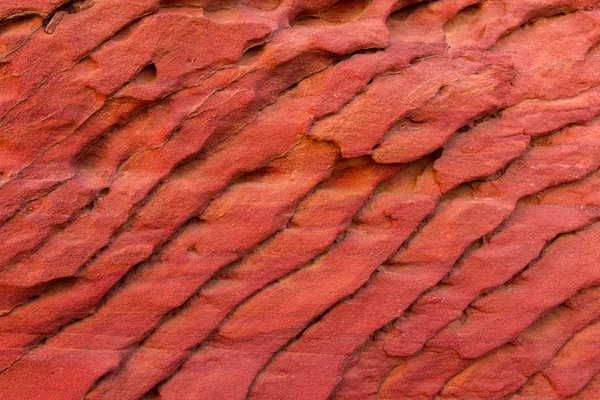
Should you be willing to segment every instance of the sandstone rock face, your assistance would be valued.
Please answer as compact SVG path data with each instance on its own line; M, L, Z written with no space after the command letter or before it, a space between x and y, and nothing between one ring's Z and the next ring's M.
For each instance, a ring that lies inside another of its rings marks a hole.
M600 399L600 45L600 0L2 0L0 7L0 399L376 399Z

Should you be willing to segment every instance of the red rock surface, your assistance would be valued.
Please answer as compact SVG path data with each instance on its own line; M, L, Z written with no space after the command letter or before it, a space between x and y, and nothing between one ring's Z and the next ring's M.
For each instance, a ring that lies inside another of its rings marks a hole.
M600 0L78 0L3 0L0 4L0 399L435 399L600 400L600 28Z

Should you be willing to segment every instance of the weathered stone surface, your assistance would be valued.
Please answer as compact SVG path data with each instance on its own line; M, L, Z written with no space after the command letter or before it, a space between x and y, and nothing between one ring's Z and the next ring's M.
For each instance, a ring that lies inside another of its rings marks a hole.
M0 5L0 399L467 399L599 399L600 387L600 7L599 0L71 0L4 0Z

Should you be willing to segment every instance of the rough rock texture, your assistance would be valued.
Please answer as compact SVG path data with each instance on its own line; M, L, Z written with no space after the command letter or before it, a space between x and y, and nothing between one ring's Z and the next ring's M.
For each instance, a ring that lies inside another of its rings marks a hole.
M600 0L1 0L0 5L0 399L374 399L600 399L600 45Z

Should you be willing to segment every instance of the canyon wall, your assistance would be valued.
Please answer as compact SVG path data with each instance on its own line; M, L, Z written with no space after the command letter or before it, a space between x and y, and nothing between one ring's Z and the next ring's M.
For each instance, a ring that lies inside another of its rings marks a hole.
M430 399L597 400L600 395L600 97L600 1L594 0L47 0L2 0L0 7L0 399L66 399Z

